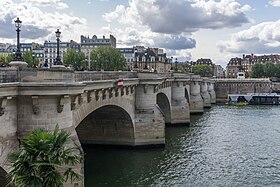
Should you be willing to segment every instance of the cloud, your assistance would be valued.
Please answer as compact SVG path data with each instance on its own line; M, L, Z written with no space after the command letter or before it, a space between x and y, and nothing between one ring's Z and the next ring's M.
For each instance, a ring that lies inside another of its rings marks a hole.
M196 42L195 39L191 38L190 36L180 35L175 35L156 33L152 32L148 29L143 31L136 28L126 27L125 29L115 28L111 28L111 26L108 26L103 28L103 32L106 33L110 33L117 36L117 40L118 44L125 46L129 46L142 45L152 47L156 47L168 49L173 50L182 50L194 48L196 46Z
M255 53L259 54L268 53L279 53L280 41L280 20L273 22L264 22L253 26L246 30L241 31L236 33L232 35L231 39L228 41L223 41L219 42L218 46L220 51L222 52L243 53Z
M196 44L196 40L191 38L184 36L177 35L179 36L173 35L167 35L163 36L159 36L159 37L155 39L155 44L156 46L160 46L162 48L178 50L187 49L195 48Z
M269 1L269 5L270 3L271 5L276 7L280 7L280 0L273 0Z
M59 9L63 9L68 8L68 6L65 2L64 4L61 0L38 0L40 1L36 0L22 0L22 2L32 4L33 6L42 7L53 7Z
M204 0L151 0L130 0L129 5L126 9L121 5L116 7L115 11L106 14L102 17L108 22L117 21L122 24L133 25L141 24L140 25L148 26L152 32L171 34L178 34L184 32L191 33L203 28L210 29L216 29L228 27L237 27L249 22L249 19L244 14L252 8L248 5L242 5L235 0L222 0L218 2L213 0L206 1Z
M38 42L42 42L45 40L53 39L55 38L54 34L55 30L59 28L62 33L62 38L73 39L80 35L80 30L87 30L87 23L86 19L74 16L65 13L42 11L38 6L32 6L28 3L16 3L12 0L0 0L0 26L1 24L0 38L7 40L7 38L16 38L15 32L14 21L18 16L22 22L21 35L22 41L30 40ZM59 2L58 0L53 2Z

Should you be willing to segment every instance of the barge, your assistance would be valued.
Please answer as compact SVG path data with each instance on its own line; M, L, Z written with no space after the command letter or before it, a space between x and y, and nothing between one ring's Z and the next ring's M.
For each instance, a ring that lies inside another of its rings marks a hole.
M228 100L227 104L232 105L240 106L247 105L280 105L280 95L276 93L249 93L247 94L229 94L228 96Z

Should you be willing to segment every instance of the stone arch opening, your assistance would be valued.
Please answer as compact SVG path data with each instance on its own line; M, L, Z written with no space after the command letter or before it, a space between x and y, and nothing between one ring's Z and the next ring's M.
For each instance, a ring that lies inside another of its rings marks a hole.
M170 104L168 98L165 94L161 93L158 93L156 97L156 101L161 110L164 115L164 119L166 124L170 124L171 122L171 113Z
M133 145L134 141L134 132L133 123L131 118L129 114L122 108L118 106L111 105L107 105L99 108L94 111L90 114L76 127L76 131L78 135L79 139L82 144L86 144L111 145Z
M186 98L188 103L190 103L189 100L190 102L188 90L185 88L185 98Z
M4 186L3 187L7 185L7 178L6 175L7 177L7 172L2 168L0 166L0 186Z

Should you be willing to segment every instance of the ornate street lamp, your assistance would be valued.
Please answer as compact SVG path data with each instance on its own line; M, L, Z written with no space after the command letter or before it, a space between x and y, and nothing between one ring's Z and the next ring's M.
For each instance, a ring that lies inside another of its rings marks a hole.
M35 63L35 55L36 54L32 53L32 67L35 68L36 68Z
M173 55L171 58L171 66L170 70L173 70L172 63L173 65Z
M179 71L178 70L177 64L178 64L177 58L175 58L175 72Z
M134 50L135 63L134 68L138 68L137 61L137 51L138 51L136 47Z
M143 69L148 69L147 64L147 52L145 52L145 65Z
M54 65L63 65L61 59L61 58L59 54L59 45L60 39L59 39L61 35L61 33L58 28L56 32L55 32L57 39L57 55L56 59L54 63Z
M23 61L23 59L21 55L20 46L20 31L21 31L20 29L22 25L22 22L18 17L16 21L15 19L15 25L17 33L17 52L16 50L14 61Z

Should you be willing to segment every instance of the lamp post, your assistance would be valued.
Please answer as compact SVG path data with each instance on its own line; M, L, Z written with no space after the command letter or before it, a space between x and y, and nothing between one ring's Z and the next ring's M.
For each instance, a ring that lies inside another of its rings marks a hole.
M147 52L145 52L145 65L143 69L148 69L147 64Z
M177 58L175 58L175 72L179 71L178 70L177 64L178 64Z
M21 31L20 29L22 25L22 21L17 18L18 19L14 21L15 23L15 25L17 33L17 52L16 50L14 61L23 61L23 59L21 55L22 55L20 49L20 31Z
M35 55L36 54L32 53L32 67L35 68L36 67L35 64Z
M137 61L137 51L138 51L136 47L134 50L135 63L134 68L138 68Z
M154 72L157 72L156 64L156 60L155 58L154 68Z
M59 54L59 45L60 39L59 39L61 35L61 33L58 28L56 32L55 32L57 39L57 55L56 59L54 63L54 65L62 65L61 58Z
M173 70L172 63L173 65L173 57L171 57L171 66L170 70Z

